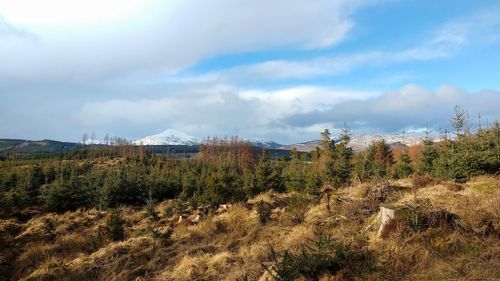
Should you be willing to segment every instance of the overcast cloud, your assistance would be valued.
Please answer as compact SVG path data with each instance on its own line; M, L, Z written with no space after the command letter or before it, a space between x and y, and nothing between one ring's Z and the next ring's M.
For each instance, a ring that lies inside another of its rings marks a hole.
M317 1L289 0L270 1L198 0L116 0L100 1L28 0L0 1L0 138L55 139L77 142L84 132L95 132L100 137L107 133L134 139L173 128L201 138L216 135L239 135L245 137L262 137L285 143L316 139L321 129L340 127L345 120L355 132L396 132L428 126L447 129L453 105L462 105L474 118L479 112L492 122L500 116L500 98L498 75L500 20L500 6L484 4L461 10L452 10L441 18L419 18L416 23L411 16L415 9L400 1L322 0ZM379 26L369 22L385 22ZM440 3L435 9L446 8ZM397 15L409 20L400 21Z

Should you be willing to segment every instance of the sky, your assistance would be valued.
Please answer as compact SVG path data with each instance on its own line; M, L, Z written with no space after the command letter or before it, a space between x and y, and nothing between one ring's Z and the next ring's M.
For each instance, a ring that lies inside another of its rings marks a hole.
M483 124L492 123L500 117L500 7L499 1L431 0L210 0L0 0L0 138L49 139L78 142L85 132L102 138L106 133L134 140L172 128L202 139L211 136L258 137L287 144L317 139L323 129L328 128L335 132L346 123L353 134L417 132L427 127L436 131L450 129L449 121L455 104L468 111L470 126L476 126L479 113Z

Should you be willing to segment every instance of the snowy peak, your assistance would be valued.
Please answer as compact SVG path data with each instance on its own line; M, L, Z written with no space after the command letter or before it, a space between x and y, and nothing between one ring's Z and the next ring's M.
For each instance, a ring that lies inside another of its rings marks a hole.
M369 134L353 135L350 140L349 145L351 147L356 151L360 151L368 147L372 143L384 139L388 144L393 145L400 145L411 146L417 144L421 141L422 136L415 134L401 134L389 135ZM295 144L281 147L281 149L289 150L295 148L299 151L303 151L308 152L314 150L317 146L321 146L321 140L314 140L312 141Z
M243 139L246 141L257 147L273 148L277 148L282 147L282 145L271 140L267 140L260 138L252 137L254 138L249 138Z
M372 143L376 141L379 141L383 139L389 144L399 143L403 145L410 146L414 145L419 143L421 139L420 136L413 134L398 134L390 135L368 134L363 134L361 135L352 136L350 142L350 146L355 150L361 150L367 147Z
M155 135L148 136L138 140L134 141L133 144L138 145L198 145L199 141L194 137L187 134L183 132L171 129L168 129L163 132Z

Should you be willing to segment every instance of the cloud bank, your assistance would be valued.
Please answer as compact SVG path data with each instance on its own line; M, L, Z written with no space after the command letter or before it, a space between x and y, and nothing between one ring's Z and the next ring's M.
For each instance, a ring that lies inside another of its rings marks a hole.
M18 23L14 22L10 24L9 30L25 30L36 35L40 39L36 42L23 40L1 39L0 50L0 77L8 77L12 79L70 79L85 80L143 72L159 72L174 73L192 65L202 59L222 54L251 51L290 46L306 49L312 49L330 47L343 40L354 24L350 16L353 11L373 1L321 0L317 1L286 0L272 1L259 0L247 1L218 0L210 1L188 0L176 1L153 1L152 7L144 14L139 14L126 21L108 22L100 19L89 24L82 20L67 26L54 24L48 19L41 18L38 22ZM116 14L112 5L96 5L96 9L101 10L99 14ZM62 5L60 13L69 15L79 12L68 5ZM4 24L0 23L0 31Z
M380 10L405 7L400 1L322 0L317 1L289 0L268 1L200 0L142 0L77 1L51 0L40 2L21 0L0 2L0 137L29 138L48 138L77 141L84 132L108 133L129 138L139 138L173 128L201 138L216 135L239 135L245 137L263 137L286 143L315 139L323 128L341 127L346 120L354 132L395 132L428 126L446 129L454 104L461 105L470 112L471 120L479 113L492 122L499 116L499 91L475 91L484 87L498 89L498 79L494 76L497 66L500 20L499 6L485 7L461 16L449 15L423 28L415 22L397 22L402 26L362 26L363 11L372 7L384 23L394 23Z
M453 86L443 86L434 91L427 90L417 85L411 84L397 90L388 92L377 97L364 100L348 101L337 104L326 110L318 110L302 114L296 114L280 120L281 124L292 127L308 127L317 123L330 122L339 127L344 121L348 122L353 130L364 131L383 131L389 133L396 133L402 130L416 130L428 127L436 131L443 130L451 130L449 120L453 113L453 105L458 105L468 112L470 126L476 126L478 114L482 116L483 125L488 119L491 125L498 117L498 104L500 104L500 91L485 90L473 93L469 93Z

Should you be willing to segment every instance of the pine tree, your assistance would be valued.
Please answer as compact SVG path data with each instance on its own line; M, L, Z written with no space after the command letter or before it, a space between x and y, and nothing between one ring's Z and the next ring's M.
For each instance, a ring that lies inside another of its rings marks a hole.
M434 143L430 136L431 131L426 129L426 135L422 142L423 148L418 169L419 173L426 175L435 175L435 164L434 164L436 160L439 156L437 151L435 147L434 148Z
M409 156L408 151L406 148L400 156L399 155L399 160L395 167L394 172L394 177L399 179L408 177L409 176L413 173L413 169L410 157Z
M117 173L113 172L108 173L104 180L103 187L101 191L101 207L106 208L113 208L117 206L121 201L122 195L124 190L123 185L126 184L125 174L123 170L119 170L121 171Z
M466 125L466 117L465 112L460 106L456 105L455 104L454 111L454 115L450 120L451 123L455 131L456 138L458 139L461 137L461 133L464 128Z
M146 200L144 209L146 216L152 219L157 219L157 215L155 209L155 205L156 201L153 197L153 193L151 188L150 187L147 200Z
M331 135L328 129L325 129L321 134L322 139L321 144L322 148L320 157L321 161L321 166L323 177L325 181L333 185L337 185L337 177L335 164L336 152L335 142L331 139Z
M17 204L22 207L32 206L38 204L39 189L41 185L45 182L45 177L41 168L39 165L35 165L30 167L28 171L19 179L17 183L16 198Z
M374 151L373 146L370 145L366 150L359 153L357 155L355 162L355 171L357 176L360 181L365 181L370 179L373 178L374 174Z
M319 189L323 184L323 178L321 172L321 151L319 147L315 147L317 148L311 152L311 166L306 169L305 174L306 179L305 186L306 192L311 194L315 194L319 193Z
M123 219L122 219L118 209L111 209L106 224L106 231L108 236L110 240L115 241L119 241L124 239L124 223Z
M389 145L384 140L380 140L374 144L374 171L376 176L383 178L387 177L390 173L391 168L394 163L392 151Z
M335 173L337 176L337 183L340 185L348 185L351 181L351 175L353 167L353 152L352 148L348 146L350 139L350 133L348 127L344 126L341 137L341 142L336 146L336 150L338 157L337 172Z
M282 173L278 166L273 164L270 160L265 149L263 149L262 156L256 168L255 172L255 176L254 189L252 192L253 195L272 189L279 192L284 191L284 185L283 180L281 175Z
M357 157L356 166L356 172L358 176L362 181L370 179L379 178L385 178L389 175L392 166L394 162L393 159L393 155L390 147L384 140L380 140L373 143L363 152Z
M45 198L45 206L51 211L59 212L79 209L77 208L89 207L94 204L94 197L91 190L75 175L72 175L68 180L60 177L53 182L48 189Z
M286 180L286 186L288 191L297 191L302 192L305 188L305 180L301 162L298 157L298 153L295 147L290 153L291 158L288 164L287 168L285 172Z

